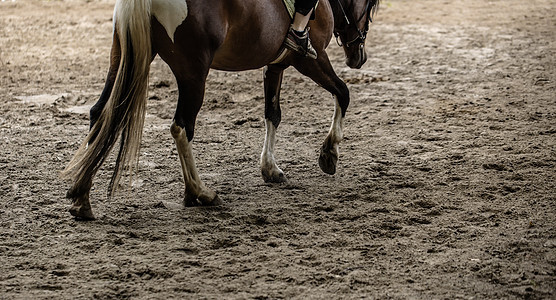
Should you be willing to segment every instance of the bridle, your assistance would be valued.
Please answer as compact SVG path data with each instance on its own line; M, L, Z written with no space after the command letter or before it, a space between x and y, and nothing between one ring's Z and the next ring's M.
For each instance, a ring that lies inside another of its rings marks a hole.
M334 34L336 41L339 46L342 46L339 36L340 31L345 32L350 25L354 26L358 34L358 36L352 40L344 43L347 49L352 45L358 43L360 48L364 48L364 44L369 28L369 23L372 23L371 9L372 10L374 5L370 5L375 1L367 0L365 9L363 13L355 22L351 22L342 5L340 0L336 0L339 6L344 18L346 21L346 28L340 30L334 29ZM357 25L363 18L366 18L365 22L365 26L363 30L359 29Z

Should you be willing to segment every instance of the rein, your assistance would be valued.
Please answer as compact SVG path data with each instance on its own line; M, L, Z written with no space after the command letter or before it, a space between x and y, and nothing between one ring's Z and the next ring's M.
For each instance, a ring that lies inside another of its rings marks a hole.
M346 20L347 26L353 25L358 33L358 36L352 40L344 43L347 49L352 45L358 42L360 48L362 48L366 39L369 28L369 23L372 23L371 11L373 7L371 5L372 1L368 0L364 11L362 15L354 22L350 22L348 15L347 15L343 6L341 3L341 0L336 0L339 6L345 20ZM337 43L341 48L342 44L339 38L339 31L346 31L346 28L345 28L341 30L334 29L334 35ZM362 30L357 27L357 24L365 17L366 17L364 30Z

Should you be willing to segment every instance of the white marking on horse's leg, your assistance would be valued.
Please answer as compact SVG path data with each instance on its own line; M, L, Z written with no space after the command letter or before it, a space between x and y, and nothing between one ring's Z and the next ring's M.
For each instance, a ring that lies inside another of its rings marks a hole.
M180 127L173 123L171 127L171 131L172 135L175 140L176 145L181 165L185 183L188 193L192 193L197 194L200 186L200 181L196 172L195 168L195 164L190 145L184 130ZM193 172L190 170L193 169Z
M171 127L171 133L175 141L179 156L185 183L186 190L185 191L186 195L185 200L187 205L195 205L197 199L204 205L217 205L221 203L215 192L206 188L200 178L197 171L191 147L184 129L173 123Z
M266 182L281 182L286 181L282 170L277 166L274 155L274 148L276 140L275 136L276 132L276 128L273 123L269 119L265 119L266 134L262 152L261 155L261 170L263 178Z
M165 28L168 35L174 43L174 35L177 28L186 18L188 14L188 9L187 4L185 0L152 0L152 13L156 18L161 25Z
M339 143L342 141L343 137L343 120L341 108L338 101L336 97L335 98L335 107L333 119L329 132L328 137L334 146L337 148Z

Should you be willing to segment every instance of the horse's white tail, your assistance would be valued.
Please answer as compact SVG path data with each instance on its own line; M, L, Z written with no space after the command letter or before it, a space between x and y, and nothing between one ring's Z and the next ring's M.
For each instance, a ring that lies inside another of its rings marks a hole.
M141 141L146 109L146 96L148 84L148 76L151 59L151 0L117 0L114 16L115 30L114 34L118 34L118 40L121 52L117 74L112 92L98 120L62 174L66 178L74 179L74 188L80 189L85 185L90 185L91 179L96 173L114 145L119 135L121 135L121 141L120 150L116 162L116 167L110 184L109 193L112 194L118 186L118 182L123 170L127 166L133 167L137 160Z

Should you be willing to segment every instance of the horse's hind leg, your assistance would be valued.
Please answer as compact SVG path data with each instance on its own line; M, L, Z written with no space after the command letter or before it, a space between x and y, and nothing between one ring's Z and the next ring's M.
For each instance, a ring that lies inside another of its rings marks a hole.
M73 200L72 201L72 205L69 211L71 215L78 219L87 220L94 220L95 218L92 212L91 206L89 200L89 195L92 184L92 178L87 178L80 181L75 182L73 186L67 191L66 198Z
M94 218L89 200L89 195L92 184L92 178L77 180L68 191L65 197L72 200L72 205L69 210L70 214L79 219L88 220L93 220ZM98 101L90 110L90 128L91 130L98 120L104 107L109 99L115 80L116 73L119 65L115 65L111 65L107 80L106 81L104 89Z
M312 60L302 59L293 65L303 74L309 77L335 96L335 110L331 126L328 134L321 148L319 159L319 165L323 172L330 174L335 174L339 155L338 146L343 138L343 120L350 101L349 95L349 91L346 85L335 73L325 52L321 50L317 60Z
M171 125L171 134L175 140L182 169L185 185L185 191L184 204L187 206L195 206L202 205L211 206L220 205L221 201L215 192L205 187L204 183L201 181L196 168L192 150L190 144L190 140L188 139L186 131L175 122Z
M113 36L113 42L110 57L110 65L109 70L105 84L105 86L99 99L92 107L90 110L90 128L91 130L98 120L106 104L110 97L115 81L119 65L121 54L121 50L117 33L115 32ZM67 191L66 198L72 199L72 205L69 210L70 214L79 219L88 220L93 220L94 218L89 199L89 195L92 184L92 178L85 178L75 182L71 188Z
M98 101L91 107L90 112L90 130L92 128L99 118L106 104L109 99L113 89L119 65L121 54L121 50L118 37L117 32L114 32L112 45L110 57L110 65L104 88L100 97Z
M191 144L193 137L196 117L201 107L204 95L205 80L207 73L198 77L191 76L189 80L183 79L177 76L179 93L178 103L174 121L171 127L171 133L175 141L182 169L185 185L185 195L184 202L186 206L195 206L199 205L212 206L220 205L221 201L215 192L205 187L198 174L193 155Z
M266 132L265 139L261 156L261 170L262 176L265 182L273 182L277 183L286 181L283 171L277 166L274 155L275 134L281 120L281 112L279 100L280 96L280 90L283 74L284 66L270 65L264 68L264 82L265 104L265 120Z

